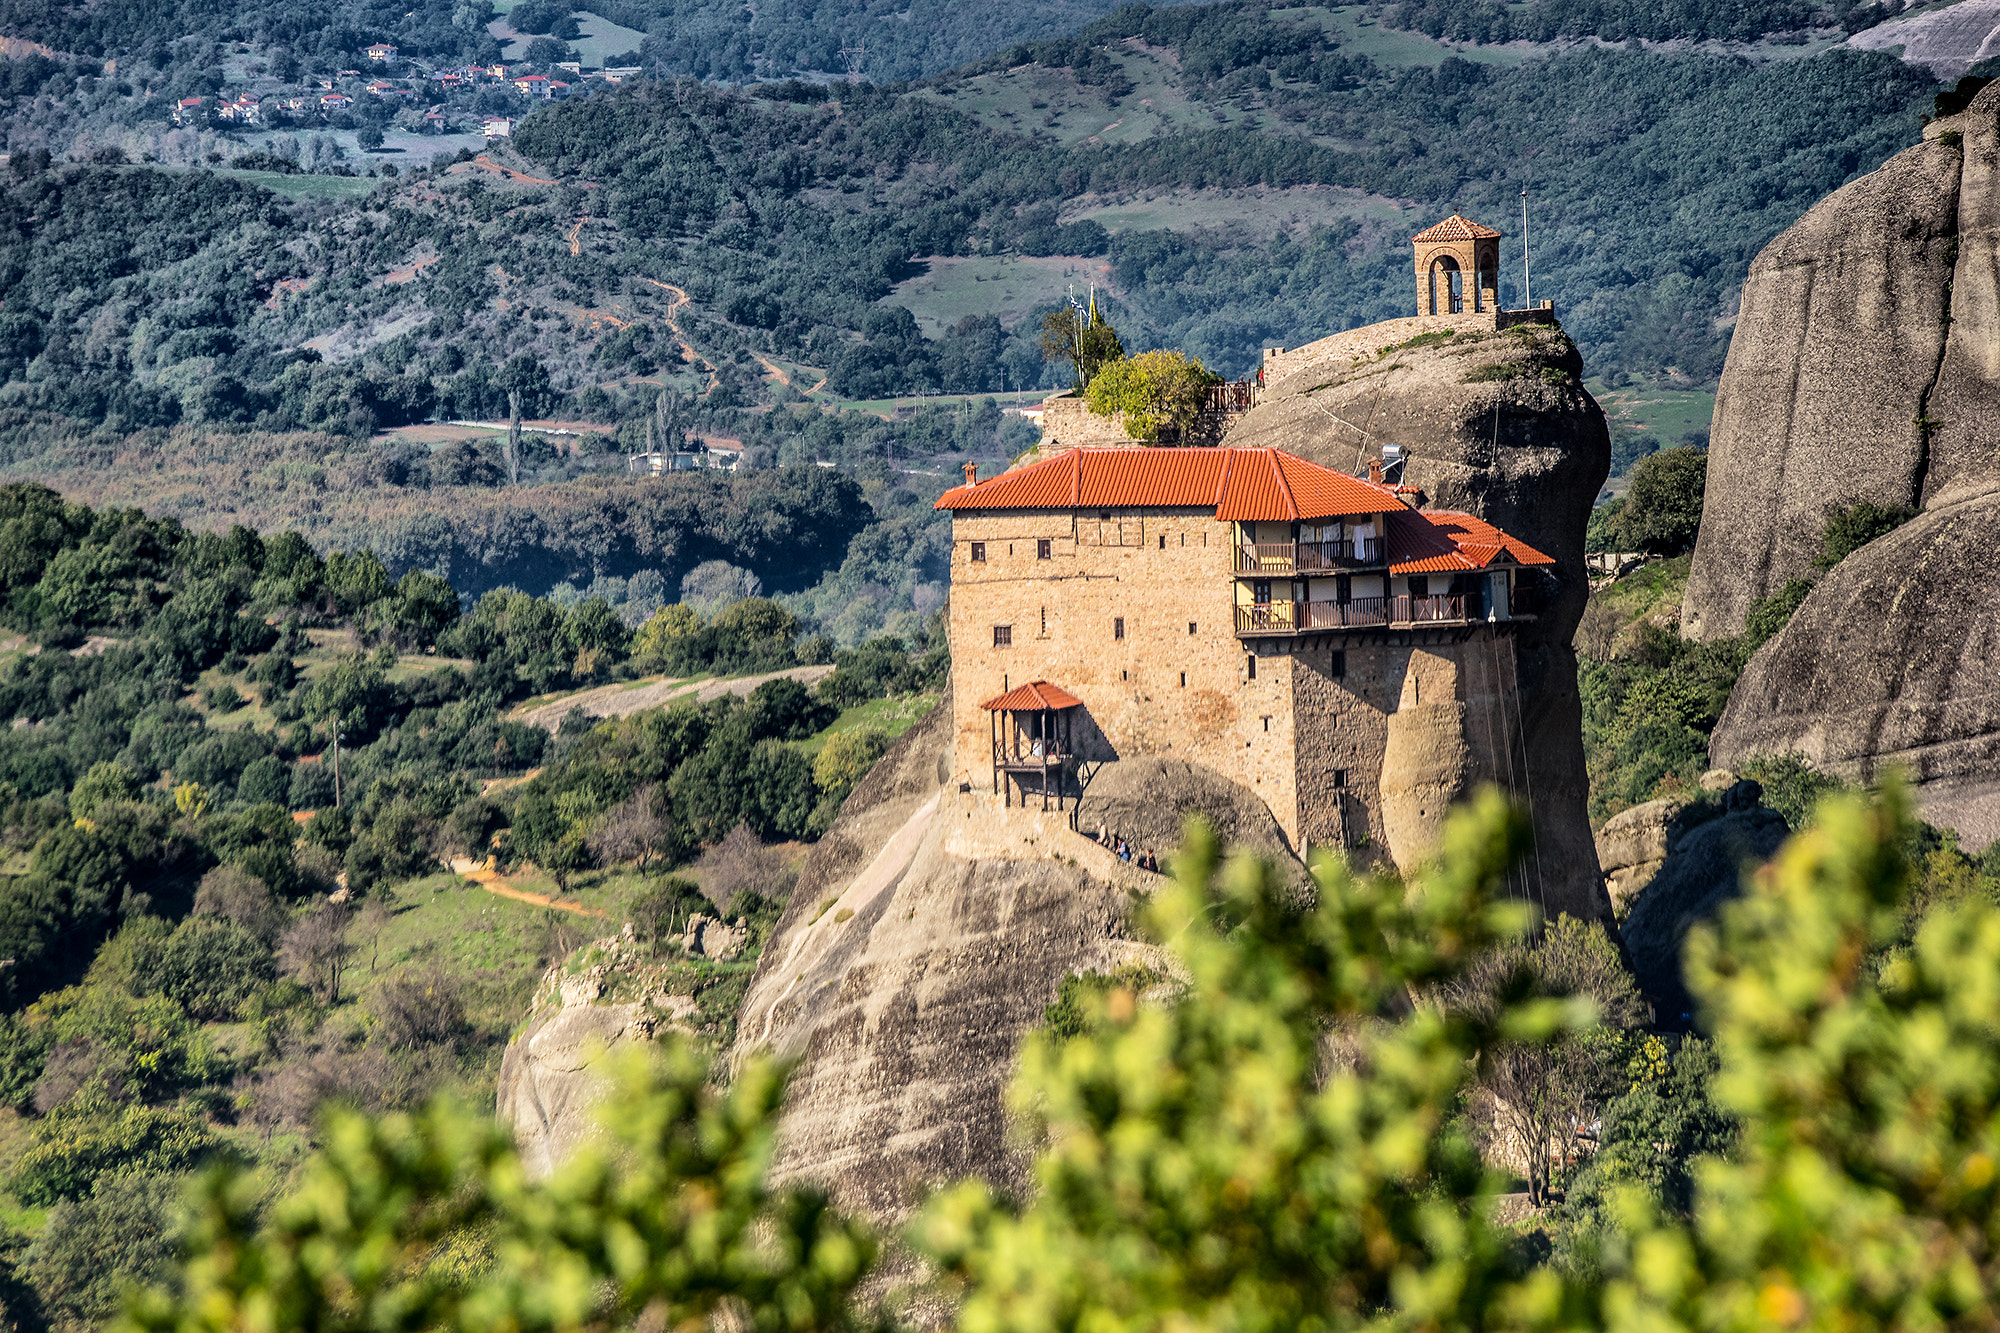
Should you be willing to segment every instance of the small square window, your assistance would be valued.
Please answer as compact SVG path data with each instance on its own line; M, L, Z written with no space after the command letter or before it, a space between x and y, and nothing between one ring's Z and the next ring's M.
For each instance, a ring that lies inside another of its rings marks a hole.
M1335 769L1332 775L1332 786L1336 789L1344 789L1347 785L1347 771L1343 769Z
M1167 538L1165 534L1161 534L1158 539L1159 549L1163 550L1167 548Z
M1113 633L1114 640L1125 640L1125 622L1123 617L1114 618L1113 628L1114 634Z
M993 630L993 644L995 648L1010 647L1012 640L1012 632L1011 625L994 625Z
M986 561L986 547L984 542L972 542L970 546L970 561L977 563L982 563Z
M1188 627L1188 632L1190 636L1195 636L1197 632L1197 622L1189 622Z
M1052 555L1052 543L1050 539L1037 539L1037 559L1042 560L1049 560Z
M1344 678L1346 674L1346 664L1344 651L1335 651L1331 654L1330 675L1335 678Z

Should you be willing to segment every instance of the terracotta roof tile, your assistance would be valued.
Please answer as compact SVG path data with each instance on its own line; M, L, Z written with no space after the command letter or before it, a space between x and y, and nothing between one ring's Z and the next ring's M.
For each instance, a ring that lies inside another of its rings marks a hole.
M1415 243L1501 238L1502 233L1472 221L1456 213L1444 220L1420 232L1411 239Z
M1380 512L1402 506L1393 491L1276 450L1215 448L1075 448L1013 472L947 491L935 505L941 509L1125 508L1213 508L1219 520L1272 521L1331 518Z
M1013 689L981 704L982 709L990 711L1032 711L1046 709L1058 710L1080 706L1082 701L1061 688L1045 681L1038 680Z
M1554 564L1552 558L1473 515L1455 511L1422 512L1408 507L1395 488L1358 479L1278 450L1222 448L1074 448L1019 470L945 492L935 507L948 510L1027 509L1212 508L1218 521L1305 521L1381 513L1385 516L1387 555L1393 573L1478 571L1504 561L1533 566Z

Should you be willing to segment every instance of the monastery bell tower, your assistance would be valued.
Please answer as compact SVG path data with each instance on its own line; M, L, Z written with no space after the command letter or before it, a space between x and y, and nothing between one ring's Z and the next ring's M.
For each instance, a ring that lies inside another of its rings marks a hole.
M1412 237L1419 316L1498 311L1499 232L1455 214Z

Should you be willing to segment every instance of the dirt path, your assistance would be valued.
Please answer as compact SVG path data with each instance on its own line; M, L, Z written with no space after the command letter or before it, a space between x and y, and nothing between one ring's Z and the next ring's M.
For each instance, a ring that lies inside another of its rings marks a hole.
M775 363L757 352L751 352L752 357L773 377L783 386L790 387L792 382L789 374Z
M603 911L514 888L506 883L494 868L491 857L484 862L476 864L468 859L456 859L450 862L451 869L491 894L544 907L571 912L583 916L603 918L607 915Z
M690 303L691 299L684 290L674 285L650 278L643 278L645 282L672 293L672 297L665 318L665 322L682 349L684 360L702 367L710 372L710 383L704 391L704 397L720 386L719 374L713 363L699 354L678 323L676 316L680 309Z
M555 186L558 181L534 177L502 165L492 160L489 156L482 154L475 158L472 165L497 173L503 178L539 185Z
M580 234L583 228L590 219L590 215L586 213L578 219L567 234L566 238L569 244L572 256L579 256L581 249Z
M831 665L797 667L743 678L690 681L665 676L640 685L620 684L588 690L540 705L516 709L509 718L555 732L572 709L579 708L592 717L622 717L692 696L697 703L707 703L726 694L747 697L757 686L774 679L790 678L810 687L835 670Z

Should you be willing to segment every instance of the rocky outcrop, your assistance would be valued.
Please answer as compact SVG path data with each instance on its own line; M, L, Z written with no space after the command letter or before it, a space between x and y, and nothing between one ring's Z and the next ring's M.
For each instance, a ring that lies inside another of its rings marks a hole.
M736 1057L764 1047L797 1061L781 1127L777 1174L823 1181L848 1205L889 1220L905 1216L923 1187L973 1174L1015 1190L1026 1187L1026 1160L1009 1147L1002 1091L1013 1070L1015 1050L1070 972L1108 970L1152 952L1128 936L1133 904L1157 882L1069 828L1067 814L999 810L997 798L950 782L951 709L947 701L901 739L857 790L807 860L785 917L766 946L739 1017ZM1084 809L1118 821L1128 836L1178 837L1182 808L1241 815L1231 832L1258 840L1258 820L1271 823L1260 802L1209 775L1157 765L1141 776L1154 808L1140 813L1141 792L1122 775L1092 794Z
M1961 148L1935 140L1909 150L1822 201L1762 252L1751 266L1716 401L1703 518L1682 619L1683 634L1705 640L1741 633L1751 604L1814 568L1828 508L1864 499L1885 505L1916 505L1925 486L1927 460L1921 426L1947 339L1946 313L1953 274Z
M2000 586L1990 577L1992 533L2000 529L2000 493L1935 508L1875 542L1827 574L1781 632L1753 657L1736 686L1710 744L1716 762L1734 765L1756 754L1799 753L1814 766L1851 781L1867 781L1894 765L1911 778L1928 821L1957 829L1965 846L1976 850L2000 837Z
M1926 141L1822 201L1754 263L1717 402L1704 515L1682 618L1683 633L1703 640L1739 633L1752 601L1813 570L1828 510L1861 499L1923 511L1916 521L1866 546L1821 579L1787 627L1752 659L1711 742L1717 762L1734 763L1752 754L1796 752L1846 777L1869 780L1891 762L1911 769L1925 814L1981 845L2000 832L1992 772L2000 681L1988 644L1994 611L1985 534L2000 498L2000 83L1985 89L1965 112L1926 128Z
M1621 916L1661 870L1684 834L1721 813L1731 813L1755 807L1761 799L1761 790L1755 782L1738 782L1734 773L1717 769L1703 776L1702 787L1713 796L1696 801L1665 797L1637 805L1611 816L1595 833L1596 850L1614 910Z
M1526 738L1524 766L1512 783L1534 805L1544 879L1537 892L1552 909L1588 918L1609 916L1589 827L1573 636L1589 593L1582 538L1591 507L1609 469L1609 444L1604 415L1580 382L1581 359L1559 327L1541 325L1446 330L1424 320L1422 333L1381 347L1401 330L1353 331L1286 355L1286 370L1228 433L1225 443L1243 447L1275 447L1353 474L1394 445L1407 460L1402 479L1423 489L1432 507L1469 511L1521 538L1559 561L1546 599L1513 638L1519 705L1516 733ZM1425 762L1400 775L1410 799L1397 808L1412 844L1424 842L1428 825L1468 777ZM1432 717L1404 722L1404 754L1432 753L1420 731L1449 722Z
M620 1048L649 1041L668 1027L680 1027L696 1012L693 999L668 993L661 970L648 962L630 937L617 937L584 946L545 973L533 999L527 1023L505 1048L495 1107L500 1120L510 1126L528 1172L543 1178L600 1131L595 1108L606 1089L606 1058Z
M1680 815L1685 824L1672 837L1660 867L1636 897L1621 930L1641 991L1653 1002L1658 1021L1678 1027L1692 1018L1693 1003L1681 970L1686 935L1697 924L1713 917L1723 905L1741 895L1745 874L1774 855L1790 831L1783 817L1759 804L1756 783L1742 783L1715 805L1704 804Z
M1137 854L1149 850L1165 857L1181 844L1187 819L1197 814L1222 833L1232 847L1250 850L1295 866L1285 835L1263 801L1250 791L1201 766L1161 756L1136 756L1103 767L1089 784L1079 804L1077 827L1093 838L1101 825L1107 834L1125 839Z
M1901 48L1900 57L1908 63L1924 65L1946 83L1957 79L1974 65L2000 55L2000 0L1963 0L1945 7L1928 7L1890 19L1853 35L1847 44L1863 50L1886 51Z

